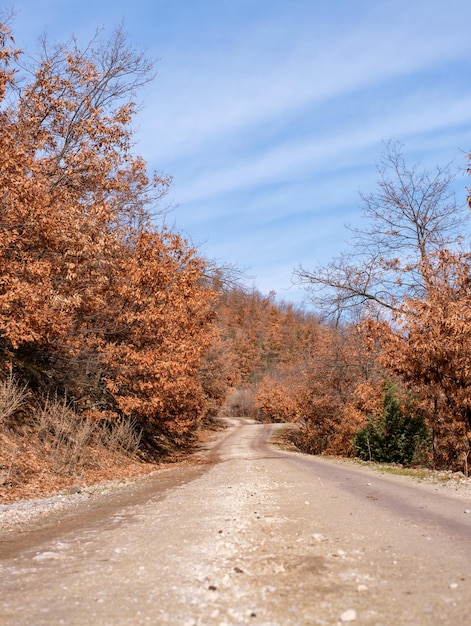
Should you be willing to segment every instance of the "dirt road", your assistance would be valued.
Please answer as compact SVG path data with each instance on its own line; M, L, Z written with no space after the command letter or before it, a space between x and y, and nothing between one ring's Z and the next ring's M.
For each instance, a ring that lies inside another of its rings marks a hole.
M404 477L391 476L346 463L280 451L265 443L273 427L244 420L233 420L203 456L208 462L189 467L171 468L138 485L102 497L92 496L73 509L73 514L54 516L53 523L27 533L10 534L0 542L0 625L149 625L169 624L178 626L242 624L291 626L312 624L439 625L465 626L471 622L471 503L468 491L418 483Z

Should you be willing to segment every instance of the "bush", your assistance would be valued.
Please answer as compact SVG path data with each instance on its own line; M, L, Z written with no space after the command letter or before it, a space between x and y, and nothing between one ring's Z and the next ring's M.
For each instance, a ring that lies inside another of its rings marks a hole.
M396 391L393 385L388 385L385 390L383 405L383 414L376 416L369 416L367 425L355 433L352 443L356 456L363 460L410 465L423 462L426 458L430 445L430 436L423 417L414 413L410 406L403 411Z
M11 417L20 409L24 406L28 393L26 386L19 385L15 379L12 373L10 373L9 377L0 381L0 424L7 421Z
M244 417L255 418L257 415L257 409L255 401L255 390L247 386L247 388L234 389L227 399L223 409L228 416Z

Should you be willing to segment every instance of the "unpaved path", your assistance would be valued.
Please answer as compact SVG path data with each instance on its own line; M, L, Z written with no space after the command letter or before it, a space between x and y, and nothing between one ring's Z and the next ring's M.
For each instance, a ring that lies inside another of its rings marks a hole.
M55 514L52 527L46 523L30 532L8 532L1 543L0 625L111 625L171 624L176 626L241 624L270 625L340 624L348 622L372 625L443 625L464 626L470 623L471 503L468 490L443 490L437 485L420 484L403 477L386 476L351 464L280 451L265 444L273 427L244 420L233 420L207 454L208 464L169 469L137 486L129 486L115 494L84 499L68 513Z

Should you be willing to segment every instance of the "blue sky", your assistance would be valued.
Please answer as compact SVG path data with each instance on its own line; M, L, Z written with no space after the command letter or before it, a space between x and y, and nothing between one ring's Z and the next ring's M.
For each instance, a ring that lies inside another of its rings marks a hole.
M220 262L238 264L251 278L246 282L264 293L274 290L281 299L301 303L304 291L291 286L293 270L299 265L309 268L325 262L345 249L348 232L343 225L359 223L361 211L359 193L375 190L376 166L386 141L401 141L407 160L432 167L453 161L457 169L465 170L465 155L471 148L471 2L465 0L135 0L18 0L12 4L16 16L13 25L18 46L32 53L37 37L46 30L51 41L64 40L74 34L85 44L99 26L110 30L122 22L131 43L156 59L157 79L140 94L144 106L139 114L136 151L147 160L150 170L171 174L175 180L169 196L175 207L167 221L190 239L205 255ZM464 203L468 181L463 174L456 185Z

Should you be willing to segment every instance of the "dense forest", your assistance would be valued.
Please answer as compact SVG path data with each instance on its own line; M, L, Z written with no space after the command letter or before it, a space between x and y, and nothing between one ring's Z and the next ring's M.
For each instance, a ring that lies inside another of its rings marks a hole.
M306 287L309 311L245 287L236 269L220 267L163 224L170 178L148 172L144 160L134 153L133 134L137 93L152 77L152 63L131 47L120 29L107 42L98 37L81 49L77 41L55 46L44 40L36 61L25 61L6 22L0 26L1 221L0 230L0 492L7 500L21 486L29 485L31 494L84 481L139 471L193 444L202 428L213 423L222 410L263 420L297 423L293 436L298 447L310 453L356 456L362 459L467 471L471 433L471 305L470 256L464 236L468 223L468 208L454 199L452 174L446 169L427 170L406 164L398 145L386 145L376 192L363 197L365 228L352 231L352 249L322 268L295 270L296 279Z

